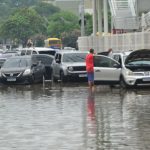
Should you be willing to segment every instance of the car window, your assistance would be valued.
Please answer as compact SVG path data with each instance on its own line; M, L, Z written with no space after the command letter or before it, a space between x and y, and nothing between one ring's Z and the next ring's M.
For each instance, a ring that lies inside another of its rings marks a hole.
M32 51L32 54L37 54L37 52L36 51Z
M37 58L37 61L41 61L41 63L46 64L50 64L48 65L52 64L53 58L49 57L39 56L35 57Z
M21 55L26 55L26 50L22 50L21 53Z
M31 55L31 50L27 50L26 53L26 55Z
M98 56L94 56L94 67L114 67L114 65L118 65L117 62L107 57Z
M39 51L39 54L45 54L54 56L56 52L55 50L53 51L54 50L50 50L48 51Z
M85 58L87 54L88 53L67 53L63 55L63 62L85 62Z
M121 56L119 55L114 55L113 58L114 59L121 64L122 63L121 60Z

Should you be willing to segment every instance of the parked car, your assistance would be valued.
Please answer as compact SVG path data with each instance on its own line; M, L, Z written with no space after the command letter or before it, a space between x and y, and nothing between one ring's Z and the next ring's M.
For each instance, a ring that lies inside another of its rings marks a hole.
M59 80L59 79L63 81L73 80L78 79L87 79L86 66L85 62L85 58L88 53L89 52L84 51L68 50L62 50L57 52L56 52L52 66L53 68L53 77L54 81Z
M1 68L0 73L0 81L5 84L8 83L29 83L31 84L37 82L41 82L43 81L43 77L45 74L45 66L41 62L36 59L36 57L31 55L32 56L17 56L11 57L5 61Z
M31 57L35 58L38 62L39 60L43 65L44 63L45 69L45 80L51 80L52 78L52 63L54 59L54 57L50 55L44 54L36 54Z
M20 55L26 55L41 54L46 54L54 56L57 51L59 51L59 49L55 49L43 47L31 47L29 48L28 47L20 49Z
M124 62L124 67L122 67L121 77L120 82L123 87L130 86L143 86L150 85L150 49L139 49L141 50L136 50L130 53L127 57Z

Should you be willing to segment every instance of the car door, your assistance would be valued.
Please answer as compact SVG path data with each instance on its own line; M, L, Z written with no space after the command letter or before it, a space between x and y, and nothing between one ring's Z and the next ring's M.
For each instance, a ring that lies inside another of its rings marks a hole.
M35 80L37 81L42 79L43 77L44 72L44 68L43 64L39 61L35 59L34 59L32 64L32 68L34 75Z
M98 55L96 56L94 56L94 79L95 81L106 82L119 82L119 81L121 70L120 64L116 61L106 56Z

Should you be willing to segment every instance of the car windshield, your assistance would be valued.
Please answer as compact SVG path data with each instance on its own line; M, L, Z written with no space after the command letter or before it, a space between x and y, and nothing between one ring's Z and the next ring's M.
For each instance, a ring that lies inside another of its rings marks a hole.
M67 53L63 55L63 62L85 62L85 58L87 54L88 53Z
M30 61L31 63L30 59L24 58L11 58L6 61L5 62L3 66L3 68L7 68L20 67L26 67L30 65L31 64Z

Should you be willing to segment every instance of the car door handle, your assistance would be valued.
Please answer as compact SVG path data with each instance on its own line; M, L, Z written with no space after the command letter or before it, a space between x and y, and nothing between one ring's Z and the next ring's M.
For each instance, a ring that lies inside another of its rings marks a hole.
M97 70L99 69L95 70L95 72L101 72L101 70Z

